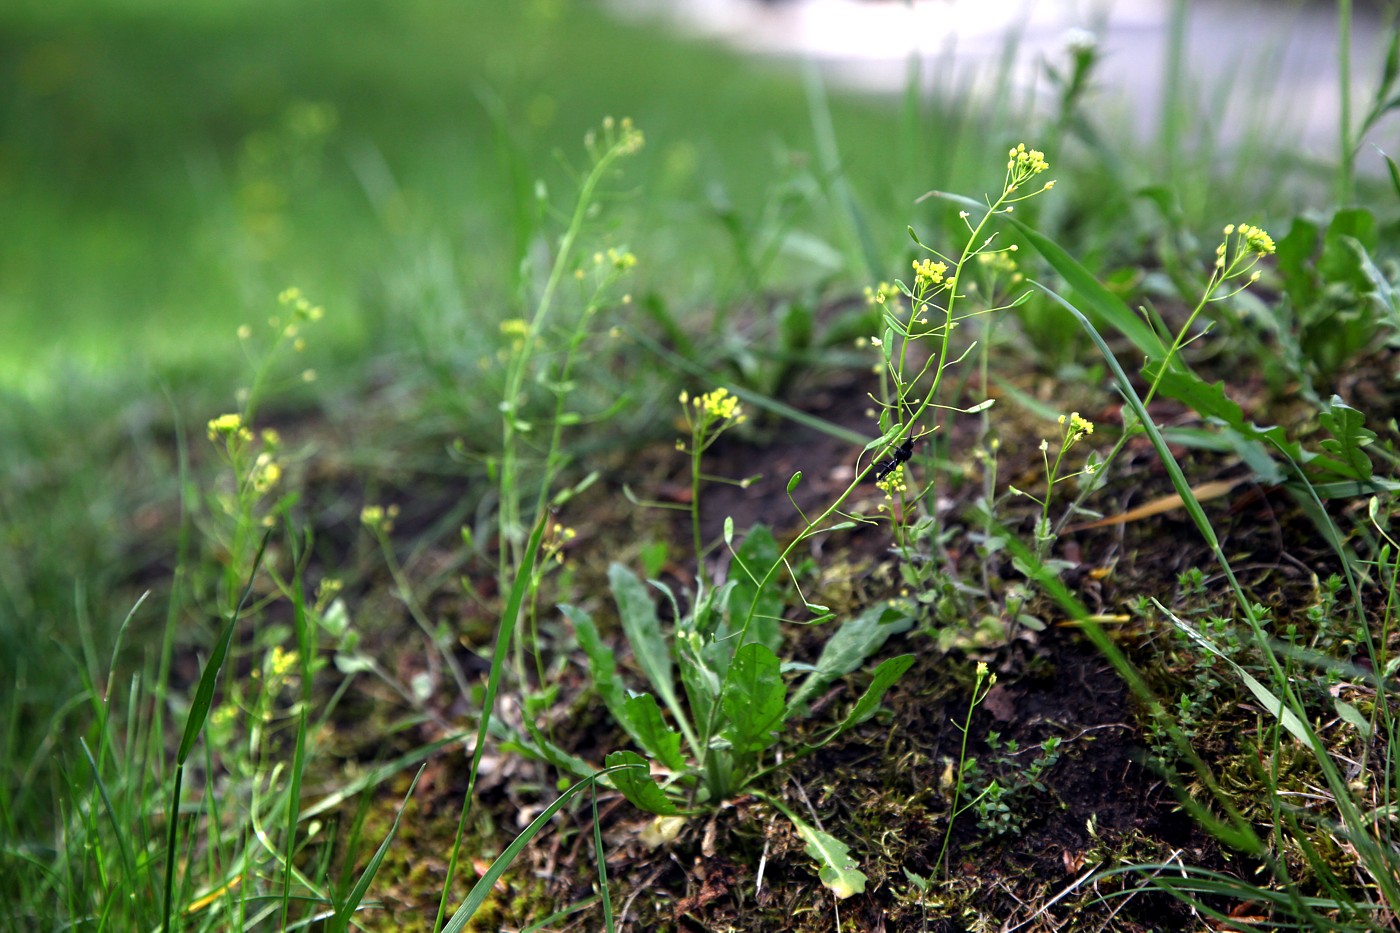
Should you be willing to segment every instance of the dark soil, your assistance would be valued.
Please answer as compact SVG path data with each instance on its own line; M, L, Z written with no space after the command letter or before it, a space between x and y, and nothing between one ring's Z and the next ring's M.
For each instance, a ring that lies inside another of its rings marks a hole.
M962 636L957 620L926 618L923 628L891 641L885 654L916 653L917 663L885 697L883 714L771 778L762 790L846 842L869 880L864 892L839 902L822 884L791 825L755 796L728 801L707 819L691 819L672 843L652 849L639 836L650 820L614 794L600 799L612 898L621 929L696 931L926 930L931 931L1168 930L1205 928L1198 914L1149 885L1155 870L1098 877L1094 873L1132 864L1198 865L1255 880L1255 865L1223 849L1183 812L1177 797L1193 788L1144 706L1078 628L1050 603L1036 599L1025 608L1046 625L993 641ZM1140 613L1139 597L1150 596L1195 619L1231 608L1209 551L1180 510L1068 533L1054 552L1071 563L1063 578L1171 703L1194 684L1163 619ZM849 483L860 451L813 429L761 422L727 437L706 458L706 471L723 476L763 475L748 486L705 486L703 540L715 543L727 516L741 530L763 521L781 538L801 526L785 489L794 471L805 475L792 497L810 515ZM598 485L568 505L565 521L580 531L566 553L575 571L569 600L589 605L605 627L610 623L605 570L609 559L635 564L645 541L670 541L672 556L689 552L685 513L642 510L622 497L623 484L648 497L685 503L690 490L682 459L669 444L617 456ZM1242 481L1206 507L1250 596L1290 620L1317 600L1317 582L1338 564L1289 496ZM592 816L585 805L532 844L474 929L517 929L593 896ZM822 577L832 604L854 609L902 590L887 525L814 541L810 556L842 572ZM480 848L497 852L529 816L553 799L556 773L540 764L491 752L480 784ZM577 660L557 669L558 698L543 727L569 752L595 765L629 741L609 720ZM955 528L980 487L974 418L943 422L917 450L911 469L925 471L935 455L951 479L938 509ZM971 717L966 754L1010 792L1002 824L985 824L972 809L950 821L952 785L977 662L986 662L998 679ZM491 614L464 603L451 579L460 568L449 536L440 556L419 547L419 564L442 567L431 610L466 633L463 667L480 678L493 635ZM1231 687L1217 683L1197 745L1214 767L1233 768L1252 755L1257 712ZM1129 446L1091 505L1110 517L1171 493L1156 454L1143 441ZM993 410L1001 478L1030 489L1042 467L1038 444L1056 429L1005 403ZM467 779L464 758L436 764L417 794L424 826L414 834L435 859L453 833ZM870 431L860 382L828 376L798 393L809 411L856 430ZM1003 556L983 558L965 529L944 554L960 575L1002 587L1018 578ZM820 731L854 700L865 683L858 672L816 704L821 712L791 736L791 749L802 747L802 728ZM381 631L394 670L411 677L427 652L390 617ZM1192 483L1241 477L1242 466L1214 454L1176 450ZM436 904L398 883L391 906L395 925L429 917ZM421 541L436 505L405 490L408 539ZM418 737L432 740L471 716L456 696ZM813 661L827 634L792 625L793 658ZM1049 738L1060 740L1060 756L1033 788L1023 778ZM1105 450L1120 419L1115 407L1085 403ZM560 930L599 929L596 905L547 927ZM674 557L665 573L678 592L693 585L693 566ZM570 645L567 625L545 612L544 641ZM972 601L977 612L995 614L1005 608L1005 590ZM1030 528L1031 508L1011 499L998 512ZM1021 390L1044 398L1056 385L1030 375ZM472 574L484 599L496 599L488 568ZM1196 567L1204 572L1198 587L1183 586L1181 575ZM1161 421L1189 421L1179 410L1159 406ZM508 697L506 719L520 715Z

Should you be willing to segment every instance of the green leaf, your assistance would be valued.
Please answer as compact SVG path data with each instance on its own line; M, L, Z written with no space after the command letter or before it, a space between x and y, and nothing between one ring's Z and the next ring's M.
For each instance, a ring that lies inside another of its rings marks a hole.
M1373 470L1372 464L1364 449L1375 440L1376 434L1364 426L1365 418L1363 413L1345 404L1339 396L1334 396L1319 413L1319 423L1334 437L1320 441L1321 448L1328 456L1328 465L1339 478L1365 480L1371 477Z
M493 725L493 733L505 736L501 744L502 751L520 753L548 763L562 773L586 778L595 772L582 758L571 754L550 741L533 721L525 720L525 735L505 727Z
M1126 336L1145 357L1160 356L1164 350L1162 342L1152 328L1121 299L1102 285L1093 274L1049 238L1012 217L1006 217L1012 225L1039 252L1080 298L1086 316L1102 325L1106 324ZM984 211L986 206L978 205Z
M800 484L804 475L801 470L797 470L790 478L787 485L787 493L789 494L793 493Z
M792 697L785 715L789 717L798 713L813 696L836 679L859 668L865 660L881 648L890 636L908 631L913 625L914 617L907 605L894 601L888 601L869 608L857 616L842 623L826 644L815 666L816 670L805 679Z
M255 577L259 569L272 533L270 528L264 535L254 558L247 583L237 606L225 622L213 651L202 671L188 715L176 758L178 765L184 764L205 724L213 704L218 679L227 656L238 619L252 592Z
M729 599L730 630L736 632L743 626L752 606L753 618L746 640L760 642L776 652L781 643L780 616L784 602L771 580L764 592L759 592L758 583L779 560L779 549L771 532L763 523L752 526L734 555L734 566L729 576L735 585Z
M1370 723L1362 713L1354 706L1338 698L1334 698L1334 707L1341 718L1355 728L1363 739L1370 740L1373 731Z
M1400 196L1400 166L1387 154L1383 154L1391 182L1393 188L1398 196ZM1400 37L1400 31L1395 34Z
M816 829L790 816L796 830L806 843L806 853L818 863L820 881L839 898L844 899L864 891L867 879L849 853L849 847L831 835Z
M651 777L649 767L645 759L631 751L618 751L608 755L605 762L607 767L620 769L611 772L610 778L615 787L635 806L644 811L665 816L677 815L681 812Z
M785 687L781 678L781 665L775 654L763 644L749 643L736 652L731 667L728 687L723 698L723 711L730 724L729 730L736 758L768 748L776 741L775 730L783 720Z
M639 666L654 688L670 705L674 700L671 659L651 597L642 581L623 565L615 563L609 567L609 580L619 612L620 621Z
M1271 447L1282 451L1295 461L1303 462L1308 456L1295 441L1290 440L1281 426L1260 427L1247 419L1239 405L1229 398L1222 382L1208 383L1193 373L1174 368L1161 374L1159 389L1162 394L1182 402L1204 418L1216 421L1226 428L1226 440L1263 483L1280 484L1285 478L1282 468L1275 462L1269 452ZM1161 362L1154 360L1142 369L1147 380L1157 380Z
M870 684L843 721L838 726L833 736L838 735L867 719L875 713L885 692L898 681L914 663L915 657L912 653L884 660L876 669Z
M639 694L626 699L624 706L622 723L636 743L673 771L685 770L686 763L680 752L681 735L664 722L660 708L651 694Z
M595 687L611 712L616 716L626 699L625 690L616 678L615 652L602 642L591 616L585 611L572 605L562 604L559 609L573 624L578 642L588 661L590 675Z
M623 629L639 665L661 700L671 712L693 752L698 755L698 740L685 719L675 688L670 651L660 625L655 606L644 583L623 565L615 563L609 567L609 577ZM625 726L628 722L625 704L621 704L615 714ZM662 587L663 592L675 602L668 589Z

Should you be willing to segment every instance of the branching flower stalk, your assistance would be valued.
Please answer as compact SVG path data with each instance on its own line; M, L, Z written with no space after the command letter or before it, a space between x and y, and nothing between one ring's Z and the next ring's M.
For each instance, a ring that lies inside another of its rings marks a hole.
M1203 290L1201 298L1167 349L1142 400L1144 408L1153 400L1162 380L1170 369L1181 364L1178 355L1187 342L1193 324L1209 303L1227 300L1257 282L1262 273L1257 267L1262 258L1274 253L1275 245L1271 236L1260 227L1244 223L1226 225L1223 229L1223 239L1216 249L1216 257L1211 274ZM1141 426L1131 422L1125 424L1121 435L1099 464L1099 471L1106 470L1130 440L1141 430ZM1077 512L1094 487L1087 483L1054 527L1054 535L1058 535ZM1221 291L1228 285L1234 285L1227 291Z
M1053 180L1027 192L1025 185L1050 167L1042 152L1020 145L1010 150L1002 192L975 225L967 211L961 215L970 233L955 263L913 238L921 248L933 255L914 262L915 281L913 288L899 288L914 303L907 323L887 311L883 336L877 341L895 385L896 399L886 404L885 415L892 411L909 415L907 420L896 419L883 438L885 448L895 448L911 437L918 424L935 406L944 373L957 360L949 360L950 336L958 321L958 279L966 261L991 248L993 237L984 233L993 217L1013 211L1016 204L1053 188ZM827 525L837 515L850 518L841 510L876 468L874 460L861 468L846 489L794 537L757 583L760 592L768 587L801 543L817 535L853 526L854 519ZM701 738L702 772L708 761L722 699L731 682L730 672L725 673L717 700L710 711ZM937 338L936 352L912 374L907 369L911 348L918 339ZM755 617L756 600L750 607L737 637L739 646L744 644ZM914 397L922 380L932 374L930 383L920 397ZM929 315L941 310L941 324L929 325Z
M697 564L696 569L697 603L702 598L705 578L703 562L704 550L700 524L701 456L726 430L747 420L738 399L721 387L697 397L692 397L683 390L679 398L690 435L690 442L677 441L677 449L690 454L692 486L690 500L690 510L694 552Z
M626 118L619 121L607 117L604 122L601 140L591 132L586 140L593 164L580 184L578 197L568 225L562 237L549 274L533 313L525 325L510 360L500 409L502 416L502 448L499 485L502 493L499 505L499 529L502 541L498 570L502 591L509 588L510 579L521 560L526 525L522 520L519 486L520 438L534 427L521 413L525 398L524 386L546 327L554 311L559 288L567 276L586 220L601 186L619 160L640 151L644 144L644 135ZM548 471L558 463L547 455L547 474L541 481L537 503L548 499L551 476ZM552 437L550 454L557 452L558 431Z
M968 766L967 747L971 718L974 710L985 699L996 681L996 674L989 672L988 665L984 662L978 662L976 667L973 688L965 720L960 729L962 736L958 762L955 773L952 777L952 786L953 794L949 814L948 825L945 831L943 843L935 863L935 869L944 862L952 835L954 822L961 811L974 805L976 800L959 807L961 792L965 783L964 776Z

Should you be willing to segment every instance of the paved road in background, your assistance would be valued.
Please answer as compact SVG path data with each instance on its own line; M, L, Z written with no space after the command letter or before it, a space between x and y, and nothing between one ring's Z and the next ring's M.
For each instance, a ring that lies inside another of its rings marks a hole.
M1047 106L1054 96L1044 77L1043 62L1066 66L1068 42L1094 38L1102 50L1096 97L1109 121L1118 118L1148 139L1157 130L1174 4L1171 0L1120 0L1116 2L1059 0L869 0L611 0L629 15L662 16L684 32L719 40L750 53L784 59L806 58L817 61L831 81L856 89L892 94L905 88L910 54L920 55L930 80L948 81L949 65L957 76L990 82L1007 47L1009 31L1019 37L1012 75L1015 87ZM1299 4L1283 0L1199 0L1191 5L1186 47L1189 55L1185 92L1209 106L1208 129L1228 140L1256 132L1277 138L1292 137L1305 153L1332 160L1337 152L1338 50L1335 5L1325 3ZM1355 11L1353 31L1354 114L1369 102L1384 51L1379 21L1369 12ZM1370 139L1400 160L1400 113L1388 119ZM1382 170L1374 151L1362 154L1362 170Z

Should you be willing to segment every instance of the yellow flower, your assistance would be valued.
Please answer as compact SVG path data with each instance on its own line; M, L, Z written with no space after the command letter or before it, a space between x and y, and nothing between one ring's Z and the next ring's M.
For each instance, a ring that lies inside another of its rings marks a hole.
M1084 418L1077 411L1071 413L1068 417L1061 415L1058 419L1059 424L1064 425L1068 422L1069 429L1067 433L1067 442L1072 443L1089 434L1093 433L1095 424Z
M230 438L235 436L245 440L251 440L251 433L243 425L241 415L236 413L220 415L208 422L208 436L211 441L215 441L221 437Z
M1023 142L1009 151L1008 172L1010 182L1013 187L1036 175L1048 170L1049 164L1045 159L1043 152L1032 149L1028 150Z
M1246 247L1251 251L1259 255L1269 255L1275 253L1275 243L1269 234L1261 228L1253 225L1244 224L1237 227L1237 232L1244 240Z
M268 660L268 666L270 679L279 680L284 678L295 670L299 659L296 651L287 651L280 646L275 646L272 651Z
M263 452L256 458L251 478L254 490L261 494L266 493L280 481L282 470L269 453Z
M936 262L926 258L920 261L916 260L912 264L916 280L916 286L921 286L925 288L942 283L948 266L942 262Z
M720 387L694 400L694 404L709 418L713 420L732 420L737 423L743 421L745 417L739 404L738 398L730 394L727 389Z

